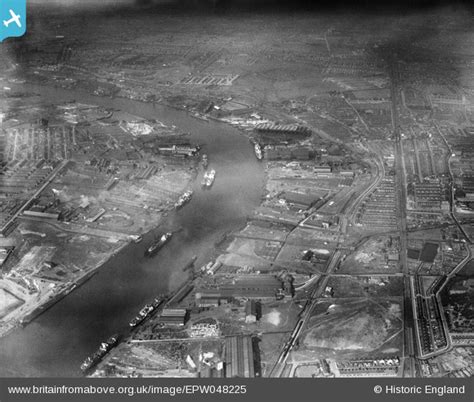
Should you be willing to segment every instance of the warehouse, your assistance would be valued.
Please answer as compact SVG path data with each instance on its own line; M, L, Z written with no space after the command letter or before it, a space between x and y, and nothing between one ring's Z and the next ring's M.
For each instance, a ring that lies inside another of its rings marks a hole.
M59 218L59 213L52 213L42 212L30 210L23 211L23 215L30 217L41 218L39 219L58 220Z
M283 294L283 284L279 279L272 275L256 274L258 275L243 275L233 279L231 283L225 283L216 288L201 288L195 293L196 305L202 307L213 307L223 303L231 301L234 298L261 299L273 299Z
M260 274L256 275L245 275L236 278L230 283L222 285L219 290L224 297L233 297L260 298L271 298L275 297L279 290L283 288L281 281L272 275L267 275Z
M182 326L185 324L186 320L186 315L187 313L185 309L174 309L164 308L159 319L159 322L162 323L166 325L173 325Z
M253 343L251 336L236 336L226 338L225 349L225 369L227 378L240 377L247 378L251 378L255 377L255 364Z

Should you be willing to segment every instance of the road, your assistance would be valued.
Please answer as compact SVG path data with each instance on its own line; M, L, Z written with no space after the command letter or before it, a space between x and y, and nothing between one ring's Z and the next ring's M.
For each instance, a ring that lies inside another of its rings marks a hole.
M329 278L336 267L342 255L341 251L336 250L329 261L325 275L315 280L313 278L298 289L303 290L310 285L314 285L313 289L308 294L307 300L300 314L300 316L289 338L285 344L281 352L277 361L270 372L269 377L277 378L281 376L284 370L287 359L292 349L295 345L301 333L311 316L313 309L318 301L327 285Z
M450 214L453 220L456 224L460 231L463 235L468 243L473 244L468 234L464 229L458 220L455 213L455 204L454 193L455 195L454 186L454 177L452 171L451 164L451 160L454 154L452 149L439 127L435 122L434 125L439 135L440 135L448 149L449 154L447 162L450 178Z
M406 206L407 196L406 179L404 166L402 142L399 118L400 91L399 82L399 73L397 67L396 53L390 62L391 100L392 130L393 138L395 141L395 163L396 175L395 188L398 195L398 210L399 224L400 246L400 263L402 272L404 276L403 317L403 328L404 338L402 355L402 359L405 363L403 369L403 377L415 377L413 338L413 326L414 328L413 312L411 301L410 274L408 270L407 253L407 210Z
M383 179L385 175L385 171L383 159L379 157L375 162L376 170L377 168L376 175L376 180L364 191L357 197L355 201L347 211L347 215L349 216L349 220L354 224L355 222L354 215L356 214L360 204L371 192L375 190L376 187L380 184Z
M327 285L329 278L337 265L342 254L340 250L336 250L328 264L328 267L325 274L318 278L312 278L303 285L298 288L299 291L313 287L309 294L305 305L300 313L300 316L289 338L283 347L278 359L269 374L270 377L280 377L284 371L286 361L292 349L296 343L302 331L310 317L317 300L321 295ZM397 184L399 192L400 225L399 229L401 241L401 257L402 271L405 277L408 273L407 256L407 241L406 204L406 191L403 158L402 154L400 130L399 128L397 103L398 99L396 79L392 79L392 111L393 133L396 140L396 152ZM358 206L367 195L377 187L384 175L383 160L379 159L376 161L377 171L377 179L361 194L357 198L348 210L347 213L353 216ZM404 309L405 312L404 323L413 321L411 309ZM404 346L412 341L409 334L405 334L408 340L404 341ZM405 291L404 298L404 306L410 294ZM411 367L410 372L410 378L414 374L414 365L408 365ZM402 357L405 358L405 349ZM411 331L403 331L406 333Z

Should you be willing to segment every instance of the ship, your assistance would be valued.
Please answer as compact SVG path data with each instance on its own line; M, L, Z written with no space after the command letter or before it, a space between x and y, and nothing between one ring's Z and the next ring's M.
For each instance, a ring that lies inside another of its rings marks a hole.
M117 334L112 336L106 341L101 343L98 349L91 355L87 357L81 365L80 368L83 372L86 372L99 363L110 350L118 344L119 340L119 335Z
M144 319L143 317L136 316L129 322L129 326L133 328L140 324Z
M178 209L185 205L185 204L191 200L193 193L194 192L190 190L190 191L185 192L177 201L175 204L175 208Z
M133 328L140 324L142 322L148 317L163 303L165 299L162 297L156 297L153 301L153 302L144 306L133 319L129 322L129 326Z
M207 171L205 172L203 177L202 184L203 187L211 187L215 179L216 171L214 170L212 170L208 172Z
M257 142L256 144L255 142L254 147L255 154L258 160L262 160L263 159L263 155L261 147Z
M140 243L142 240L142 236L138 235L131 235L130 237L133 241L135 243Z
M164 298L162 297L156 297L151 304L153 305L151 306L155 309L161 305L164 301Z
M209 163L207 154L203 154L202 157L202 164L205 170L208 166L208 162Z
M145 252L145 256L152 256L157 252L170 240L172 236L172 232L168 232L164 234L160 237L160 238L148 247Z

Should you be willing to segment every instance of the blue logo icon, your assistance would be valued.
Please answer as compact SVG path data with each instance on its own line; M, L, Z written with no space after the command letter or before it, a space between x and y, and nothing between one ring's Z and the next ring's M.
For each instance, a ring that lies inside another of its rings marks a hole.
M0 42L9 37L18 37L24 35L26 31L26 0L0 0Z

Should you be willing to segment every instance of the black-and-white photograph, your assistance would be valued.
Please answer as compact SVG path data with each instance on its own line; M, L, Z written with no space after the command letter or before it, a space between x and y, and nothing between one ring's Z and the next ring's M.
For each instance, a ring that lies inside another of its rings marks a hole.
M0 378L178 378L186 380L272 378L327 379L350 378L417 379L466 379L444 389L444 400L456 401L474 371L474 22L471 2L415 1L141 0L0 0Z

